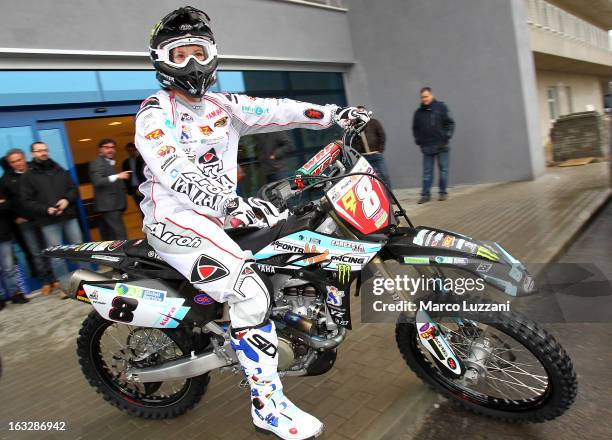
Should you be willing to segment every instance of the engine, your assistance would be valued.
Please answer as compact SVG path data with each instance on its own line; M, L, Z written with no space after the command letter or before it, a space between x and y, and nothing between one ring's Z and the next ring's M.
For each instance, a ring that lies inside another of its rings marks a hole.
M318 295L314 286L306 281L294 279L283 279L283 285L276 289L275 300L277 312L276 314L286 326L308 335L324 336L328 331L326 309L323 299ZM299 338L292 337L291 332L279 330L279 370L294 370L316 358L317 353L308 346L300 342Z

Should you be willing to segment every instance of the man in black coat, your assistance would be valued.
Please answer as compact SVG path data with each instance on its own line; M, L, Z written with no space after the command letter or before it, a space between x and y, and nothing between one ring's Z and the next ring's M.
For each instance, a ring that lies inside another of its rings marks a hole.
M353 141L353 147L361 154L365 157L372 166L377 174L390 189L391 183L385 160L383 154L385 149L386 139L386 134L379 120L371 117L363 130ZM365 106L357 106L358 110L362 111L366 111Z
M131 171L124 171L116 173L114 157L116 149L116 142L111 139L102 139L98 145L98 157L89 164L89 174L94 190L94 211L101 214L100 219L100 233L102 240L115 240L128 239L122 217L123 212L126 208L125 189L124 181L130 178Z
M139 190L139 185L145 181L144 170L145 164L134 143L130 142L125 146L128 158L123 161L122 166L122 171L129 171L130 173L129 179L125 180L127 192L134 200L139 210L140 203L144 197L142 193Z
M48 146L43 142L35 142L30 146L33 159L30 167L21 178L20 185L20 198L25 214L40 226L45 243L48 247L66 244L83 243L83 236L77 218L76 204L78 195L77 187L66 170L50 159ZM56 258L51 258L51 265L56 279L68 271L64 261Z
M23 151L15 148L8 151L5 157L7 165L4 174L0 180L0 189L5 195L11 210L10 220L17 231L16 237L23 248L29 252L28 259L33 270L34 275L40 279L42 283L41 291L44 295L48 294L59 285L53 275L49 260L41 256L41 249L45 247L39 226L34 219L29 218L20 198L20 184L21 178L28 170L29 166Z
M264 174L268 183L276 181L287 177L286 155L292 150L292 144L288 134L285 130L277 132L264 133L256 135L256 141L259 154L259 160Z
M419 204L430 201L434 162L437 157L439 172L439 201L447 200L447 192L449 161L449 143L454 131L455 123L448 108L444 102L436 100L429 87L425 87L420 91L421 105L415 112L412 126L415 143L420 146L423 156L423 187Z
M5 302L9 299L14 303L19 304L26 303L29 301L19 289L19 273L16 266L12 248L13 234L13 225L11 220L12 214L9 202L4 193L0 191L0 287L0 311L5 307Z

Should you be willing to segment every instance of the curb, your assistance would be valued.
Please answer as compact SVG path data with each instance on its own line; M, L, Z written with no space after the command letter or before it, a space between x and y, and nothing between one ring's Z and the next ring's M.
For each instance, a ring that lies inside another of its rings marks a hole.
M612 197L612 189L607 189L600 194L595 202L583 211L580 215L581 221L575 225L574 230L570 231L566 239L552 255L544 265L545 270L549 265L557 262L576 240L592 222L595 217L604 209Z

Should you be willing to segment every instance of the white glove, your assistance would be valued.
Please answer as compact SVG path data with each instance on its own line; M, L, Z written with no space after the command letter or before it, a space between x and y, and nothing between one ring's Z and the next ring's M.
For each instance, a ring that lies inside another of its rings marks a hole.
M288 214L288 210L286 210L281 213L272 203L265 201L261 199L250 197L252 198L248 198L247 202L251 207L256 216L264 220L267 225L271 227L276 225L279 221L287 218Z
M257 227L261 228L266 226L265 222L259 219L258 219L251 206L241 197L236 197L228 202L225 206L226 217L225 220L225 227L237 228L244 227Z
M344 129L351 127L358 133L362 131L367 123L369 122L372 112L364 110L360 110L356 107L347 107L343 108L338 108L334 117L334 121Z

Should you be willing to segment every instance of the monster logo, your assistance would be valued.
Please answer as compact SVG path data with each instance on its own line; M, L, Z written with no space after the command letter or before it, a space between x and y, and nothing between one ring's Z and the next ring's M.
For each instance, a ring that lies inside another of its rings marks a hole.
M337 266L338 278L339 282L342 283L348 282L350 280L351 272L351 266L347 264L338 264Z
M483 246L479 246L477 250L476 255L492 261L499 261L499 256L495 253L487 248Z

